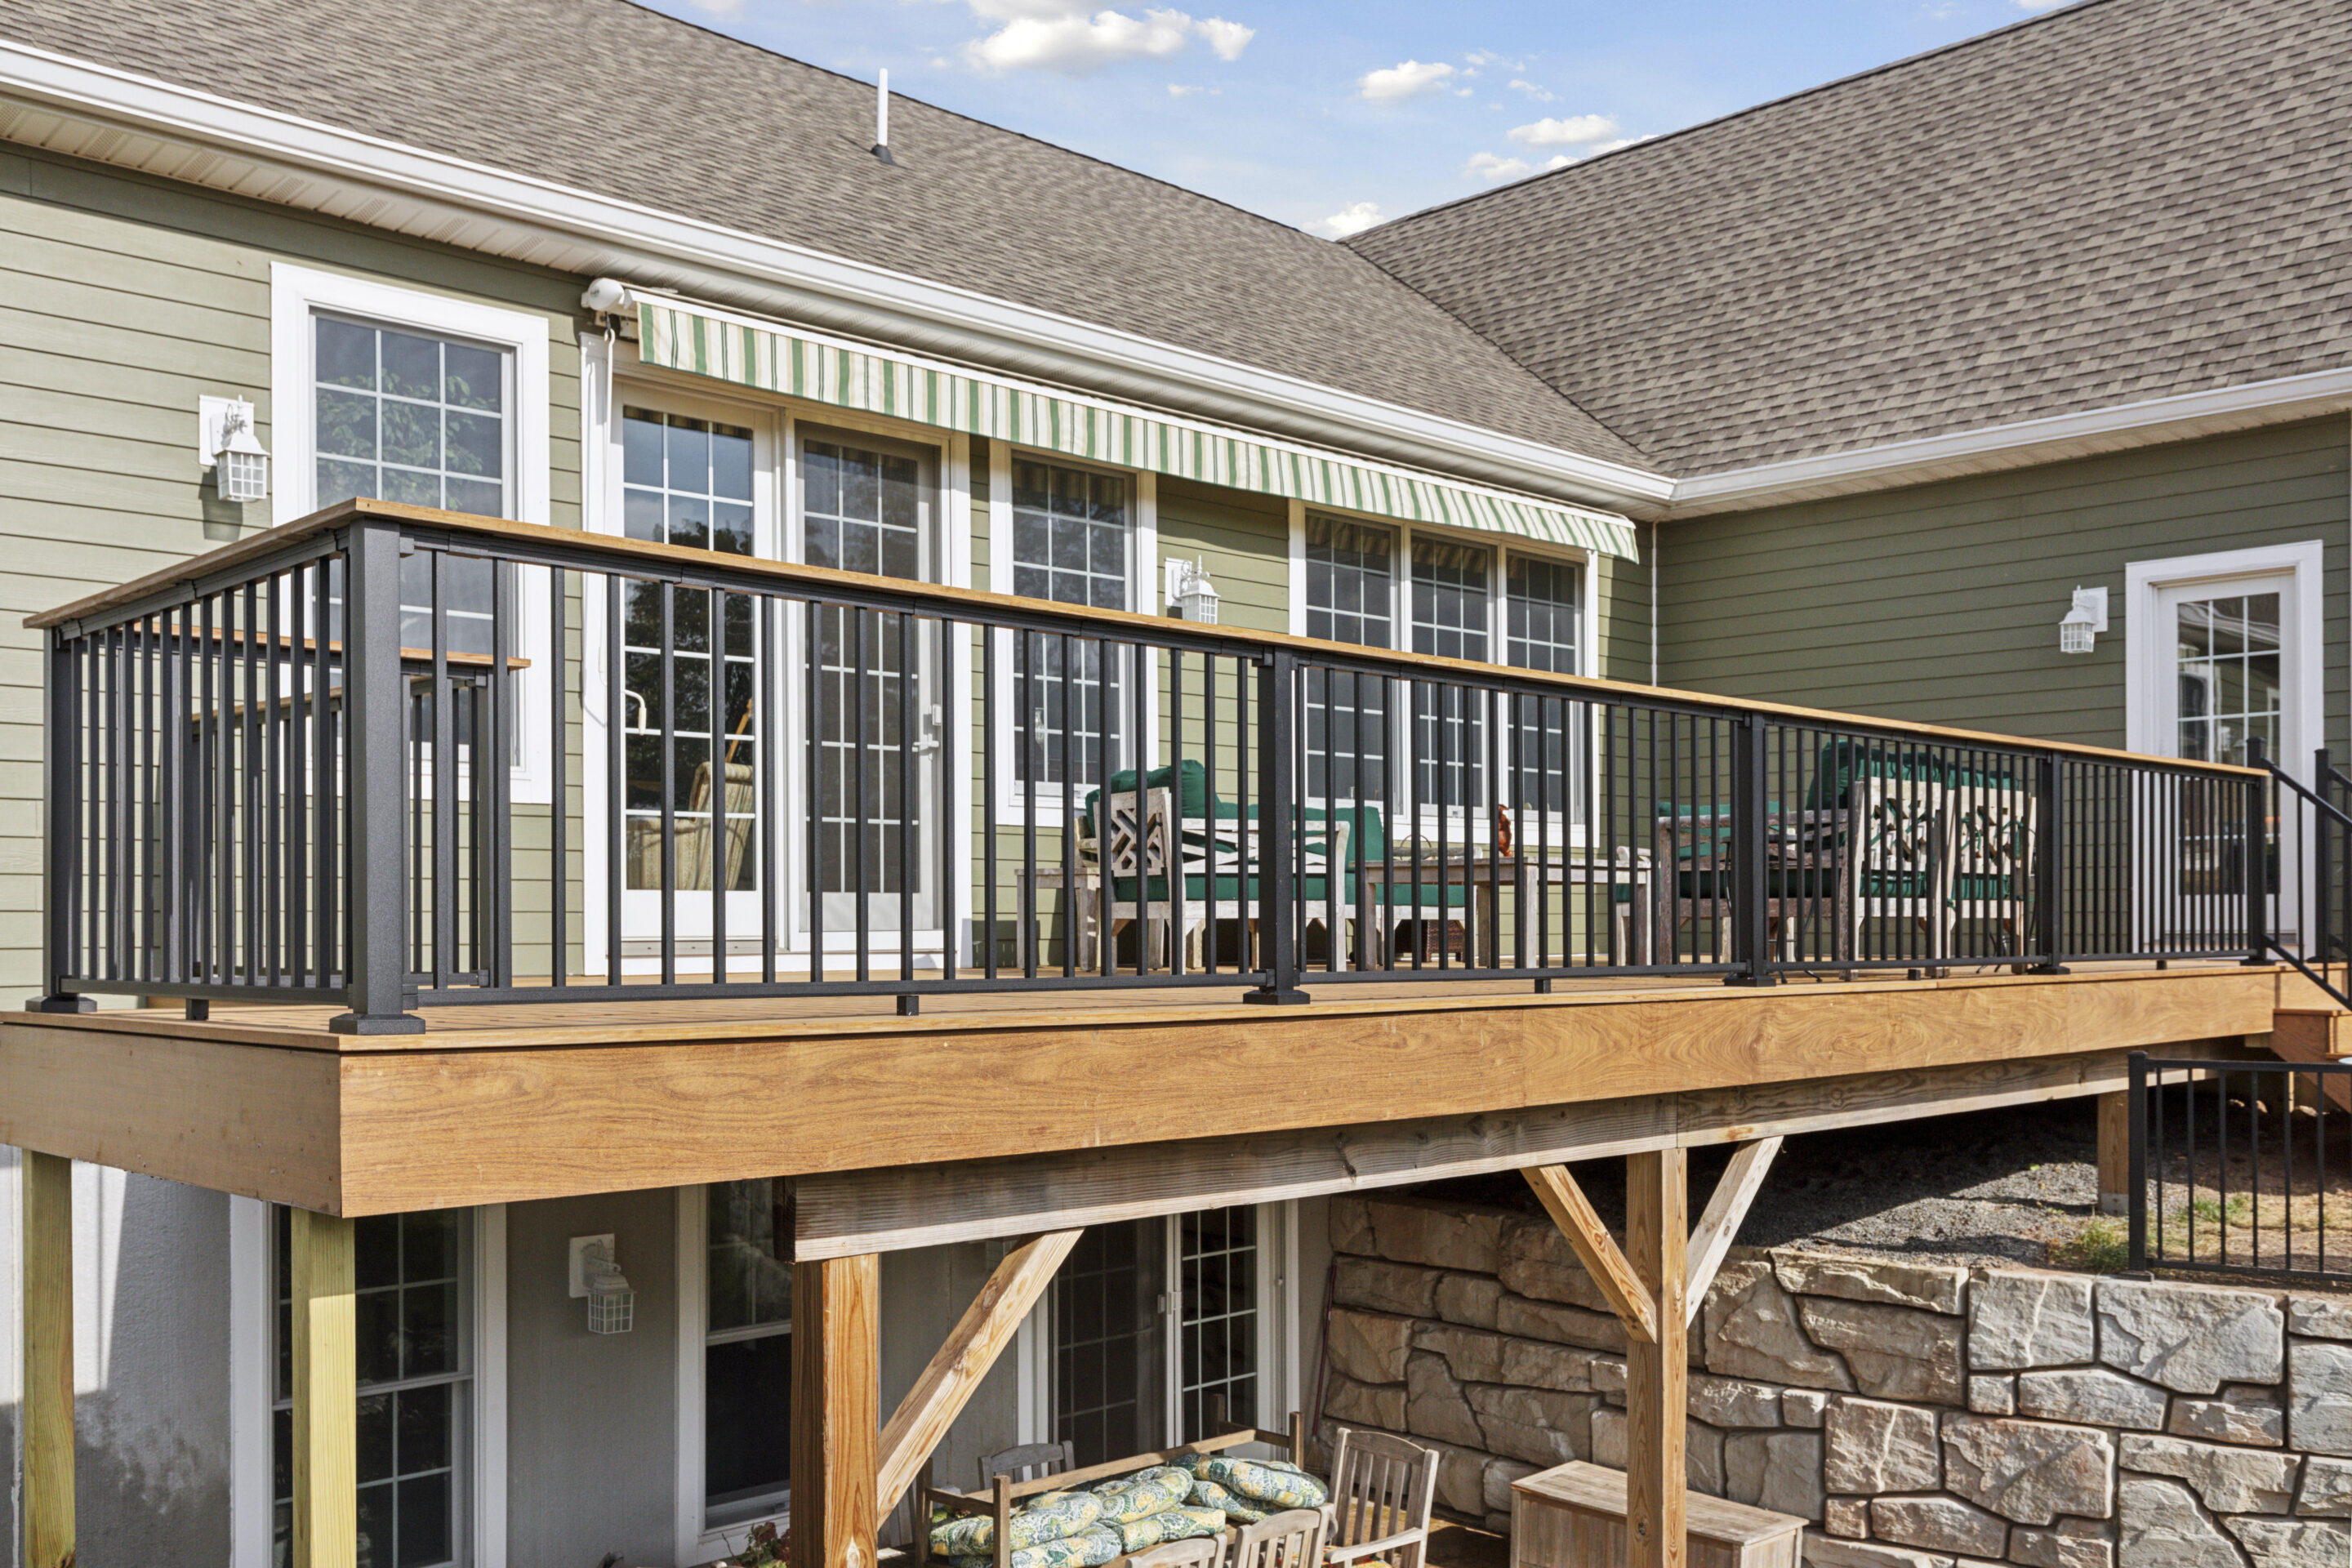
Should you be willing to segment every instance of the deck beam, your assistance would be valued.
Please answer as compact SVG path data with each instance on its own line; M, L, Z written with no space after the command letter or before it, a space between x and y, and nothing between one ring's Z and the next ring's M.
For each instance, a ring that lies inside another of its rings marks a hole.
M22 1266L21 1415L23 1562L30 1568L71 1568L76 1560L75 1380L72 1161L27 1150L19 1162Z

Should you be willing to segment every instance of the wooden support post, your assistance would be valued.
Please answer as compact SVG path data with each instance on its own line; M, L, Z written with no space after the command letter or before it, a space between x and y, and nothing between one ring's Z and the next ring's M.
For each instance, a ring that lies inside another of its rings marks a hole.
M1655 1337L1649 1342L1629 1336L1627 1362L1627 1568L1681 1568L1685 1562L1686 1240L1688 1234L1686 1179L1687 1155L1680 1147L1627 1156L1626 1253L1642 1286L1654 1305Z
M290 1228L293 1568L355 1568L358 1560L356 1456L356 1357L354 1221L298 1208L292 1211Z
M2119 1216L2129 1212L2129 1094L2127 1090L2097 1095L2097 1183L2099 1213Z
M869 1253L793 1266L793 1372L791 1451L793 1568L876 1568L877 1531L878 1371L878 1256Z
M74 1403L75 1399L72 1161L26 1150L20 1159L22 1261L21 1415L23 1562L30 1568L71 1568L76 1556Z
M887 1515L977 1389L1083 1233L1074 1229L1045 1234L1015 1248L1003 1259L880 1433L876 1493L876 1517Z

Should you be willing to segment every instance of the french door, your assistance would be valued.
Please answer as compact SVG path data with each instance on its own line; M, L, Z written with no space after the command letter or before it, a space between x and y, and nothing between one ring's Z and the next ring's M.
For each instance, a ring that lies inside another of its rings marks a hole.
M2294 546L2133 566L2133 609L2148 620L2131 638L2135 747L2190 760L2244 764L2255 742L2266 756L2302 776L2316 740L2322 626L2317 608L2318 548ZM2186 789L2179 799L2155 805L2164 817L2158 840L2177 847L2149 885L2158 890L2155 906L2143 914L2141 936L2159 942L2231 935L2242 929L2246 829L2210 791ZM2292 940L2278 925L2298 908L2296 845L2283 838L2270 848L2271 929ZM2258 824L2254 831L2289 833L2289 824Z
M793 613L794 678L786 682L796 741L793 798L808 803L813 816L795 818L814 847L793 847L801 875L793 908L795 936L804 946L816 916L825 953L853 953L862 939L866 952L899 953L910 906L915 951L940 951L941 821L937 801L942 734L940 647L938 623L835 607ZM794 437L800 558L809 564L924 582L943 582L938 449L857 432L802 425Z
M1048 1439L1072 1441L1076 1465L1087 1466L1213 1435L1223 1424L1276 1426L1288 1412L1283 1317L1287 1205L1239 1206L1088 1227L1057 1274L1048 1299Z

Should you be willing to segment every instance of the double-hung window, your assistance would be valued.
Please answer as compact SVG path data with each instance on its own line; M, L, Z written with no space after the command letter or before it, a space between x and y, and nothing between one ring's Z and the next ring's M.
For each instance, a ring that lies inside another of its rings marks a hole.
M1491 659L1491 549L1435 538L1419 538L1413 543L1411 594L1412 649L1417 653L1482 662ZM1425 682L1418 688L1414 717L1418 792L1423 810L1465 811L1478 801L1484 774L1484 694L1473 689Z
M471 1214L457 1209L368 1217L354 1225L359 1563L364 1568L445 1568L475 1561L468 1532L475 1402ZM289 1560L292 1514L292 1366L290 1209L271 1208L272 1346L272 1492L277 1562Z
M780 1178L713 1184L707 1189L705 1324L703 1330L703 1502L705 1529L714 1529L778 1512L789 1498L792 1300L791 1232L788 1184Z
M1011 464L1011 538L1013 592L1024 596L1109 609L1129 609L1133 542L1133 493L1128 478L1018 458ZM1066 781L1082 791L1102 783L1104 758L1114 772L1121 763L1126 731L1122 655L1093 641L1036 633L1024 637L1013 674L1014 701L1026 707L1017 729L1027 738L1016 761L1016 780L1059 792Z
M1516 667L1571 674L1581 673L1583 626L1583 567L1576 563L1511 553L1506 581L1506 661ZM1587 789L1577 778L1590 710L1584 703L1514 701L1517 806L1567 819L1577 816Z
M1395 533L1385 528L1310 511L1306 520L1307 636L1384 648L1394 646ZM1381 678L1309 668L1306 725L1308 797L1314 800L1381 802L1387 797L1388 681Z

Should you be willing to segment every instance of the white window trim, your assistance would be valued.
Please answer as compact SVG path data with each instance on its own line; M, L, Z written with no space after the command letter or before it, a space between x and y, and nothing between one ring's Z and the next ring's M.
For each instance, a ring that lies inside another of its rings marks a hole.
M583 373L580 406L584 529L603 535L623 534L622 479L617 453L619 410L634 394L652 403L692 405L751 425L762 442L754 485L760 546L778 559L800 561L803 536L798 458L801 421L928 447L938 451L939 567L946 586L970 587L972 576L971 446L969 436L790 397L737 394L704 378L626 362L605 335L579 334ZM604 616L584 607L581 618L583 661L583 742L590 763L580 770L583 824L602 825L608 808L606 770L594 762L606 730ZM955 895L957 952L970 952L972 938L971 813L959 810L950 824L952 863L963 870ZM609 834L593 825L583 831L583 879L585 909L602 911L609 876ZM803 903L788 899L787 939L778 952L779 970L808 971ZM583 961L591 974L606 972L606 922L598 915L583 932ZM802 886L804 839L795 832L783 841L778 865L787 888ZM779 693L785 710L771 721L780 746L792 736L800 683L787 680ZM945 680L958 693L971 690L970 651L958 643ZM969 725L959 725L954 738L960 778L972 775ZM657 969L657 959L629 959L624 965L633 971ZM757 969L756 957L735 952L730 967ZM919 959L939 947L918 933Z
M513 353L514 518L543 525L551 521L550 380L549 323L544 317L404 288L357 277L273 262L271 268L271 440L274 447L272 521L282 525L317 510L312 396L313 316L321 310L488 343ZM546 573L527 566L517 571L520 615L516 653L532 662L512 680L522 742L518 747L509 787L516 804L549 804L552 773L547 741L552 680L546 654L548 633Z
M2296 634L2282 662L2282 711L2292 722L2298 743L2276 762L2294 777L2308 779L2312 751L2325 735L2326 622L2324 616L2324 542L2311 541L2126 563L2123 612L2126 653L2126 749L2150 754L2173 755L2174 738L2161 732L2158 679L2170 677L2169 639L2157 606L2160 590L2190 584L2222 584L2233 577L2292 575Z
M1009 595L1015 593L1012 518L1012 466L1017 456L1061 467L1123 476L1130 481L1134 504L1129 529L1129 591L1130 609L1148 616L1161 613L1156 472L1085 460L995 440L990 446L990 591ZM1015 724L998 725L996 766L1000 793L995 826L1020 826L1025 820L1025 800L1015 783ZM989 696L1000 713L1013 713L1014 676L1010 638L1005 636L998 655L996 688ZM1146 659L1144 700L1147 723L1141 754L1156 754L1158 710L1157 660ZM1035 825L1046 830L1063 826L1063 800L1040 786Z
M233 1194L229 1199L231 1568L273 1568L272 1418L274 1364L268 1350L275 1287L269 1266L269 1205L259 1199ZM503 1204L473 1208L473 1270L472 1473L468 1479L470 1568L506 1568L508 1539L507 1212Z

